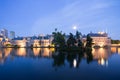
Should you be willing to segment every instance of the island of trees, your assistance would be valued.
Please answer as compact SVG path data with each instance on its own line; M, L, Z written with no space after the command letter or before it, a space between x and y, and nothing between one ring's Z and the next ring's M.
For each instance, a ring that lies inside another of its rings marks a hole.
M54 38L52 42L55 46L56 50L65 51L81 51L82 53L87 51L88 53L92 51L92 38L88 35L87 34L86 41L87 42L83 42L82 40L82 36L81 32L77 31L76 30L76 34L74 36L71 32L68 37L67 35L66 37L65 33L62 33L62 31L57 31L57 29L54 29L56 30L52 33L54 37Z

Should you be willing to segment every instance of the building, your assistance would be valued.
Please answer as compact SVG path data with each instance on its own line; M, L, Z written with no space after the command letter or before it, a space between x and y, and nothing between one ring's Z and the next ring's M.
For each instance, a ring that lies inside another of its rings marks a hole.
M2 42L3 38L4 37L0 35L0 42Z
M39 36L25 37L18 37L11 40L11 42L13 45L17 45L19 47L47 47L51 45L52 43L52 36L48 35L44 36Z
M0 35L0 48L2 46L3 36Z
M49 39L42 39L41 42L41 47L47 47L51 45L49 44L51 44Z
M10 31L10 39L14 39L15 37L15 32L14 31Z
M35 36L31 37L31 38L28 42L29 47L30 46L37 47L47 47L51 45L52 43L52 39L54 38L50 35L44 35L46 36L42 35L37 36L39 37Z
M17 45L19 47L27 47L27 40L25 38L21 37L16 37L18 38L14 38L11 42L12 42L12 45Z
M40 47L40 40L37 36L33 36L29 39L28 40L28 46L31 47Z
M93 47L97 47L95 46L100 47L111 46L111 39L112 38L108 37L108 34L104 32L92 33L91 31L88 35L93 39ZM86 40L86 36L83 36L83 41L85 41Z
M8 30L4 29L1 30L1 34L4 38L8 38Z

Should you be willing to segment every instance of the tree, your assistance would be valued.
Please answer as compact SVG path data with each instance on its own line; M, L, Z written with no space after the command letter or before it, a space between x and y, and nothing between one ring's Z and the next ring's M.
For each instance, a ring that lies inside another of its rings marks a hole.
M78 31L76 31L76 39L79 39L77 40L81 39L82 34Z
M78 47L83 47L83 44L81 40L78 40Z
M65 40L64 36L66 35L62 34L62 32L57 32L57 29L54 30L56 31L52 33L54 37L53 41L52 42L54 45L55 43L55 46L61 47L65 45Z
M69 38L67 41L67 45L70 46L74 46L76 42L76 40L71 32Z
M79 47L82 47L83 45L82 41L81 40L82 34L80 32L76 31L76 40L78 44Z
M92 46L92 39L89 35L88 33L87 38L86 42L87 40L86 47L87 47L91 48Z
M120 41L118 40L111 40L111 43L114 44L120 44Z

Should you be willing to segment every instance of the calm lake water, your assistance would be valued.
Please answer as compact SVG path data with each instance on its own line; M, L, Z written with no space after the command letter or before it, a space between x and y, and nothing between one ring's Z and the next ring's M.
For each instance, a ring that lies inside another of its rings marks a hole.
M92 55L83 54L78 52L70 53L72 52L66 53L64 53L54 52L54 49L42 48L24 49L26 48L12 49L13 48L0 49L0 80L120 80L120 48L117 48L117 50L115 47L108 49L98 48L100 49L93 49L92 51Z

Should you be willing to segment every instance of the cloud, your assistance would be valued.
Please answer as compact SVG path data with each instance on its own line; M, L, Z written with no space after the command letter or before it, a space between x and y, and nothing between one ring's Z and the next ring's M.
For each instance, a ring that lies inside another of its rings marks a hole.
M56 11L52 14L49 14L45 17L41 18L36 21L35 22L32 29L34 33L35 32L48 33L56 28L56 27L61 30L65 32L69 32L72 31L72 25L78 25L79 28L77 29L86 29L90 27L93 28L91 27L99 25L104 22L99 20L103 20L105 19L104 14L106 17L105 12L106 14L105 9L110 7L111 5L112 7L112 4L107 2L101 1L98 2L94 0L89 1L89 2L85 0L86 1L82 0L76 0L76 1L71 3L64 6L65 7L61 9ZM43 32L43 29L47 31L45 32Z

